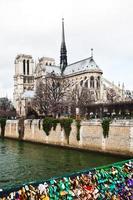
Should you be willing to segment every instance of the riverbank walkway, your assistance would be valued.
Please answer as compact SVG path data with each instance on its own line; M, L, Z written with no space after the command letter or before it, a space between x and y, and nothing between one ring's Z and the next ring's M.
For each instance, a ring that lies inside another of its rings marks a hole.
M0 200L96 200L94 199L101 200L133 200L133 159L127 160L122 162L116 163L106 166L90 169L85 170L71 174L60 177L55 177L46 181L40 182L31 182L27 184L6 190L2 189L0 191Z

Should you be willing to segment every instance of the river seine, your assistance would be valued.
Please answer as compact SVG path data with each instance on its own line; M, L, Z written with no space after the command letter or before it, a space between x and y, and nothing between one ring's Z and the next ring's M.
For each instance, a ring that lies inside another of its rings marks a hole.
M7 139L0 139L0 188L4 188L13 187L19 184L26 183L30 181L35 181L44 180L54 176L58 176L62 175L83 169L88 168L104 165L110 164L114 162L123 161L121 160L127 159L120 156L109 155L105 154L91 152L81 151L66 149L38 144L29 143L16 141Z

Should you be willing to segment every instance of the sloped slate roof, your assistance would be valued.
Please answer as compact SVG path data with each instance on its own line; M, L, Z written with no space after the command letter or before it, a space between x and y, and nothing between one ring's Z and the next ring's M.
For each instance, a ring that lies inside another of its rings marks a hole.
M103 73L101 69L98 66L92 57L90 57L85 59L84 59L74 63L68 65L65 70L64 73L64 75L72 75L76 73L89 72L98 72ZM53 71L56 75L60 75L61 73L60 66L50 65L52 66L48 65L43 65L45 64L41 65L41 70L42 70L47 73L53 73Z
M98 66L92 57L88 57L90 58L87 58L83 60L73 63L67 66L65 70L64 75L68 75L76 73L79 73L85 71L89 71L87 72L91 71L90 72L94 71L95 72L99 72L103 73L102 71Z
M48 65L42 64L44 65L37 65L35 70L35 74L36 73L40 71L42 71L46 73L46 74L49 73L53 73L53 72L58 75L62 74L61 73L60 68L59 66L52 65Z
M52 66L47 65L47 67L45 64L44 69L45 71L46 69L46 73L50 73L54 72L56 75L60 75L61 73L60 67L59 66L51 65Z

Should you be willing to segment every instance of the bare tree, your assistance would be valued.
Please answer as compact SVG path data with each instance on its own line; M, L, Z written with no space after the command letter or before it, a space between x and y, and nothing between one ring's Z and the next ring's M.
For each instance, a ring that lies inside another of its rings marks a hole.
M114 103L112 102L116 102L120 101L120 94L119 96L113 88L108 88L107 91L107 99L108 101Z
M46 113L48 109L48 107L46 99L46 86L42 81L40 82L39 83L36 88L36 91L35 96L31 103L32 107L40 114L46 114Z
M12 103L7 97L3 97L1 98L0 99L0 117L15 117L16 115L16 111L12 104Z
M50 114L54 116L61 114L66 103L66 97L69 90L68 89L70 85L68 81L63 77L59 76L57 76L54 74L50 74L46 76L44 81L41 81L38 85L36 89L36 94L34 99L32 102L32 104L35 110L36 110L40 113L38 114L50 115Z
M76 85L73 90L72 89L69 97L69 106L71 107L71 111L72 115L73 115L77 114L74 112L76 112L76 108L77 106L80 110L80 114L82 115L85 115L86 111L87 104L88 105L93 102L94 102L94 99L92 93L88 88L84 87L80 87Z

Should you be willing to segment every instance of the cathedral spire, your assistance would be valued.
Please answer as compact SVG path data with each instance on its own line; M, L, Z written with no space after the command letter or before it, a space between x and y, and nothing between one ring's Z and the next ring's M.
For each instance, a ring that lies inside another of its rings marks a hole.
M65 43L65 39L64 26L64 18L62 18L62 45L66 44Z
M62 75L67 65L67 51L65 42L65 38L64 25L64 18L62 18L62 39L60 53L60 65L61 73Z

